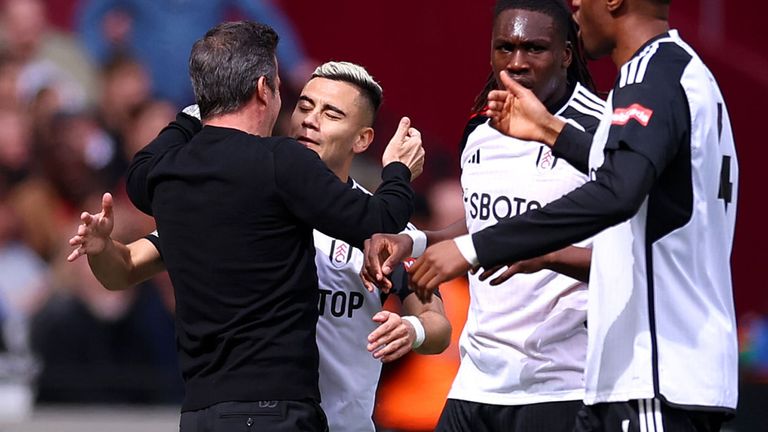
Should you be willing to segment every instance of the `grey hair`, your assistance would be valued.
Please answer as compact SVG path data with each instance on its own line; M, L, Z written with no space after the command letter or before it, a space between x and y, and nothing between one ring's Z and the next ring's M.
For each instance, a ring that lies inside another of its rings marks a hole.
M312 79L318 77L332 80L346 82L356 86L370 103L372 108L372 112L374 117L378 111L383 99L383 91L381 86L374 79L364 67L353 63L341 61L329 61L316 68L312 75Z
M243 106L253 95L256 90L258 79L264 75L268 87L274 91L277 83L277 66L275 56L279 36L271 27L249 21L239 21L222 23L211 29L193 45L189 61L189 71L197 104L203 119L222 114L233 112Z

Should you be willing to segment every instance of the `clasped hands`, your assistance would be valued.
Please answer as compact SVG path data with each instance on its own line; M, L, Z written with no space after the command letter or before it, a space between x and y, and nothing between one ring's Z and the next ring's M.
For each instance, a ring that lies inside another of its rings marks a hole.
M453 240L447 240L431 246L407 269L410 288L424 304L429 302L435 290L443 283L469 272L477 272L481 268L474 268L464 257ZM387 293L392 287L392 283L387 277L395 268L412 254L413 241L409 236L401 234L376 234L364 242L364 263L360 276L366 288L371 292L376 286ZM494 286L499 285L518 273L533 273L547 267L547 256L506 264L485 269L478 277L482 281L496 275L489 283Z

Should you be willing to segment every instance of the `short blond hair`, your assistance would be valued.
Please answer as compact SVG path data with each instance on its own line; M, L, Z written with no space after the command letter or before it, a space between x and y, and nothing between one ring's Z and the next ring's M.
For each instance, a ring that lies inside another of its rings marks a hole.
M364 67L350 62L338 61L329 61L317 67L312 75L312 79L318 77L338 81L347 82L359 88L361 92L371 104L372 110L374 117L378 111L383 99L383 89L374 79Z

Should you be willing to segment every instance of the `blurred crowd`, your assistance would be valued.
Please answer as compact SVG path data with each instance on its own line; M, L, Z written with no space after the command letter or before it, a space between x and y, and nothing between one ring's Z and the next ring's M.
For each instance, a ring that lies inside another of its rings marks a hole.
M171 102L155 98L147 66L119 47L102 63L93 62L74 33L65 34L48 27L45 2L35 0L7 0L0 7L0 229L0 393L0 400L23 407L34 398L44 402L177 401L182 390L176 364L172 320L173 304L171 286L166 279L159 278L131 291L107 292L91 275L86 260L67 264L67 240L78 224L81 210L97 208L103 191L114 191L121 219L115 236L127 242L149 232L154 226L152 219L136 211L125 197L122 177L129 158L175 116L176 106Z
M309 66L280 12L257 1L177 1L158 7L151 1L79 1L75 10L77 24L67 32L48 24L49 5L42 0L2 0L0 4L0 402L0 417L22 415L35 402L114 402L177 403L183 391L176 359L172 313L175 304L168 276L158 277L133 290L108 292L92 276L85 258L67 264L68 238L75 232L81 211L99 209L101 193L111 191L115 197L117 220L114 239L130 242L154 230L154 220L134 209L125 195L123 175L129 159L173 119L179 108L193 101L185 65L192 42L233 10L247 17L268 20L285 29L281 43L286 49L284 79L289 89L300 84ZM168 19L167 26L154 26L157 19ZM183 26L175 25L170 17L187 23ZM161 41L174 41L173 47Z

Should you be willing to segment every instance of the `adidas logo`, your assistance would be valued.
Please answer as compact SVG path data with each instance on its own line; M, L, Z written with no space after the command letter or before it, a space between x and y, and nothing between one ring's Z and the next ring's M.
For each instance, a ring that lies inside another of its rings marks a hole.
M467 162L467 164L480 164L480 149L477 149L473 155L471 156Z

